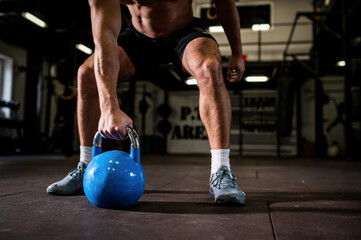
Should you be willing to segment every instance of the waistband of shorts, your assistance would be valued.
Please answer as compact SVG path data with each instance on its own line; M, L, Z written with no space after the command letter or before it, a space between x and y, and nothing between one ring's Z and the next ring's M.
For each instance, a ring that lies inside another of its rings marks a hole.
M179 37L186 33L192 29L198 29L198 31L206 31L203 25L203 23L201 19L196 17L193 17L193 19L191 23L189 25L175 33L167 37L163 38L152 38L147 36L140 32L134 27L132 23L129 24L127 28L127 30L129 30L135 33L137 36L138 37L142 39L151 42L155 42L153 41L160 42L164 41L166 42L168 41Z

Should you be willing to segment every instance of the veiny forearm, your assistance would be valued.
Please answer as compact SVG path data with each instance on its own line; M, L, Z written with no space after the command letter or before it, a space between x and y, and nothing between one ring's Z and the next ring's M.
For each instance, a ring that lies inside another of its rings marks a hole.
M118 107L117 93L116 90L117 81L117 77L119 73L119 60L117 52L117 46L113 47L111 43L105 43L108 41L103 41L100 45L95 48L95 52L94 65L95 74L98 90L101 110L110 110L114 107Z
M99 95L100 106L102 111L106 111L118 106L117 94L116 89L117 77L119 73L119 61L118 54L117 39L121 26L121 15L119 1L115 0L90 0L89 4L91 8L92 30L95 47L94 58L94 66L95 74Z
M240 22L238 12L236 8L235 1L233 0L215 0L215 4L217 12L217 16L225 32L231 48L233 56L234 55L242 55L242 51L240 31Z

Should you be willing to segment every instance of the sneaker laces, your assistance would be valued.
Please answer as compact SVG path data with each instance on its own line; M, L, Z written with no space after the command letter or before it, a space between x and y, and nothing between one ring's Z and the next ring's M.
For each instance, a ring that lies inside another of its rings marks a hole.
M216 173L216 177L211 181L212 185L217 187L218 188L222 188L231 187L235 188L236 186L236 182L235 184L236 177L232 174L228 168L223 168Z
M82 167L79 165L77 168L73 169L68 172L68 176L72 177L74 176L78 176L78 177L82 175L84 171Z
M79 172L78 170L80 169L77 168L75 169L73 169L69 171L67 175L69 176L73 176Z

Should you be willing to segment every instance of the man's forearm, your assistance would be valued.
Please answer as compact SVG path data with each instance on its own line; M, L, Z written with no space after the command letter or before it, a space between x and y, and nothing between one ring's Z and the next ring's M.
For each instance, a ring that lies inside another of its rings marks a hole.
M225 32L231 48L233 56L234 55L242 55L242 49L240 31L240 22L238 12L235 4L235 0L215 0L215 4L217 12L217 16Z
M94 54L94 68L97 85L98 88L99 100L101 110L111 109L113 106L118 106L116 89L117 77L119 73L119 67L117 51L117 47L109 46L113 44L102 43L101 46L96 46Z
M92 30L95 47L94 58L94 70L98 89L100 105L101 110L110 110L114 107L118 107L116 87L117 80L119 73L119 61L118 54L117 39L121 26L121 15L119 1L115 0L90 0L89 3L91 8Z

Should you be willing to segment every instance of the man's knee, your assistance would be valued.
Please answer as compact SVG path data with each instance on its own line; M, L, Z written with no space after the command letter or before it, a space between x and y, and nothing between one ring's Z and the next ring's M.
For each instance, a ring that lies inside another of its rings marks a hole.
M85 94L95 90L96 92L97 90L94 71L93 64L88 63L90 62L85 62L79 67L77 75L77 79L78 85L77 83L78 88L78 92L80 95L85 93Z
M215 87L221 83L223 83L222 73L221 62L217 57L208 57L203 60L200 65L197 71L196 72L196 78L199 86L202 87L202 86Z

